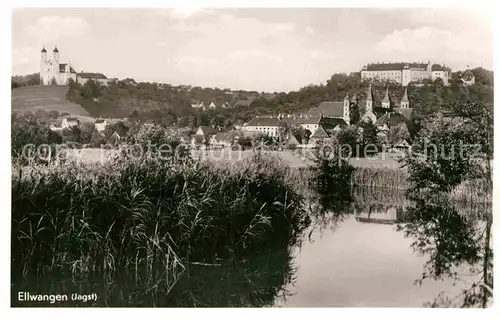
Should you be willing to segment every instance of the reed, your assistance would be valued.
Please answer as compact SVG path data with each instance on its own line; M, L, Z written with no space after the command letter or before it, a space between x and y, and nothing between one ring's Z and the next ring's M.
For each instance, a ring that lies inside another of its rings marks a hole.
M453 201L465 203L492 203L492 185L484 179L471 179L463 182L456 187L450 192L449 199Z
M396 189L406 189L408 186L408 174L406 170L402 169L364 167L358 167L353 176L352 183L356 185L368 187L380 187Z
M211 263L224 259L247 256L264 249L271 243L293 245L307 225L302 198L285 179L286 170L271 160L256 157L235 168L216 168L196 162L184 163L146 159L121 161L117 160L104 164L83 165L69 164L63 167L34 167L29 175L22 172L12 177L12 282L17 285L59 274L65 279L85 279L99 277L110 283L124 277L134 280L138 290L148 291L160 289L168 293L184 270L186 263L200 262Z

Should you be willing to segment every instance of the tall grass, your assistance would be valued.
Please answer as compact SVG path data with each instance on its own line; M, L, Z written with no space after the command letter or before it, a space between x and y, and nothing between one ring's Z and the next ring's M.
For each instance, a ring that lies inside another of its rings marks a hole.
M359 167L358 167L353 176L352 182L353 184L368 187L383 187L397 189L406 189L408 185L408 174L406 170L400 168L396 169L388 168Z
M450 193L450 200L459 202L468 203L488 203L492 202L492 193L493 193L491 184L485 180L481 179L473 179L471 180L467 180L463 182L454 188Z
M250 159L242 168L216 168L200 163L178 163L148 159L122 161L118 160L101 165L55 167L39 172L35 169L28 175L13 175L12 184L12 281L15 285L34 283L38 280L60 274L61 279L99 279L111 284L122 278L133 279L137 290L157 295L159 291L168 294L188 263L216 263L222 259L235 258L240 259L265 249L271 244L293 245L307 225L302 197L285 181L285 170L264 159Z

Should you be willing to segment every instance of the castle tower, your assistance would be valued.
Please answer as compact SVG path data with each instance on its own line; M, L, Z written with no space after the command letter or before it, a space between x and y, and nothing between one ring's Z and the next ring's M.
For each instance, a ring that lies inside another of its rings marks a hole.
M367 91L366 102L366 106L365 111L368 112L372 112L373 110L373 98L371 86L371 83L370 83Z
M384 98L382 100L382 108L390 108L390 100L388 92L388 87L387 85Z
M344 99L343 108L343 118L345 122L349 125L350 123L350 99L348 93Z
M401 108L409 108L409 101L408 97L407 88L406 86L405 89L404 95L401 101Z

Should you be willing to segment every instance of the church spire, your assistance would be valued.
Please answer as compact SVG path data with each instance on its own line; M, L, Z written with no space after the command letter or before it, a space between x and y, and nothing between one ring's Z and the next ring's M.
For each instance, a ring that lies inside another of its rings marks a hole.
M349 94L347 93L344 99L344 101L349 101Z
M388 85L386 88L385 95L382 101L383 102L390 102L388 90Z
M402 99L401 100L401 104L400 102L401 108L408 108L410 107L409 102L407 90L408 87L405 87L405 91Z
M388 87L387 85L384 98L382 100L382 108L390 108L391 104L388 91Z
M409 103L408 95L407 91L407 87L405 87L405 90L404 95L401 101L402 102L407 102Z

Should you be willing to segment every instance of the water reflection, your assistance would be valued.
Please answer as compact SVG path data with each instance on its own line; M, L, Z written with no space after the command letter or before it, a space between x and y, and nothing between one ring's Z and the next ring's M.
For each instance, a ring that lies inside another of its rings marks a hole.
M293 279L294 270L292 253L287 246L275 246L248 259L217 264L187 264L186 269L169 292L162 286L147 286L123 277L112 284L104 279L84 279L76 280L60 275L53 275L41 281L31 281L27 280L12 287L12 306L70 306L97 307L101 306L124 307L263 307L272 305L279 293L282 298L287 295L286 290L287 285L293 285ZM97 293L99 299L95 302L76 302L70 301L50 305L46 302L21 302L17 300L17 294L22 291L33 294L42 293L62 293L69 294L73 292L86 293Z
M316 207L312 206L314 219L309 234L310 241L301 248L296 250L297 280L293 288L288 288L292 295L286 302L279 298L275 301L275 306L301 307L403 307L442 306L432 302L443 293L447 296L459 296L463 289L469 288L478 277L468 268L456 268L462 279L443 278L439 281L429 280L420 286L417 285L429 257L428 253L412 249L413 239L404 237L404 233L397 231L398 226L410 225L415 217L416 210L409 210L414 205L407 200L404 190L399 190L380 188L357 188L352 191L352 203L344 203L344 212L333 210L329 212L327 207L319 207L323 202L319 201ZM486 210L492 210L490 205L467 205L452 203L450 205L458 216L479 216ZM441 211L440 217L450 217L449 212ZM435 212L441 208L434 207Z

